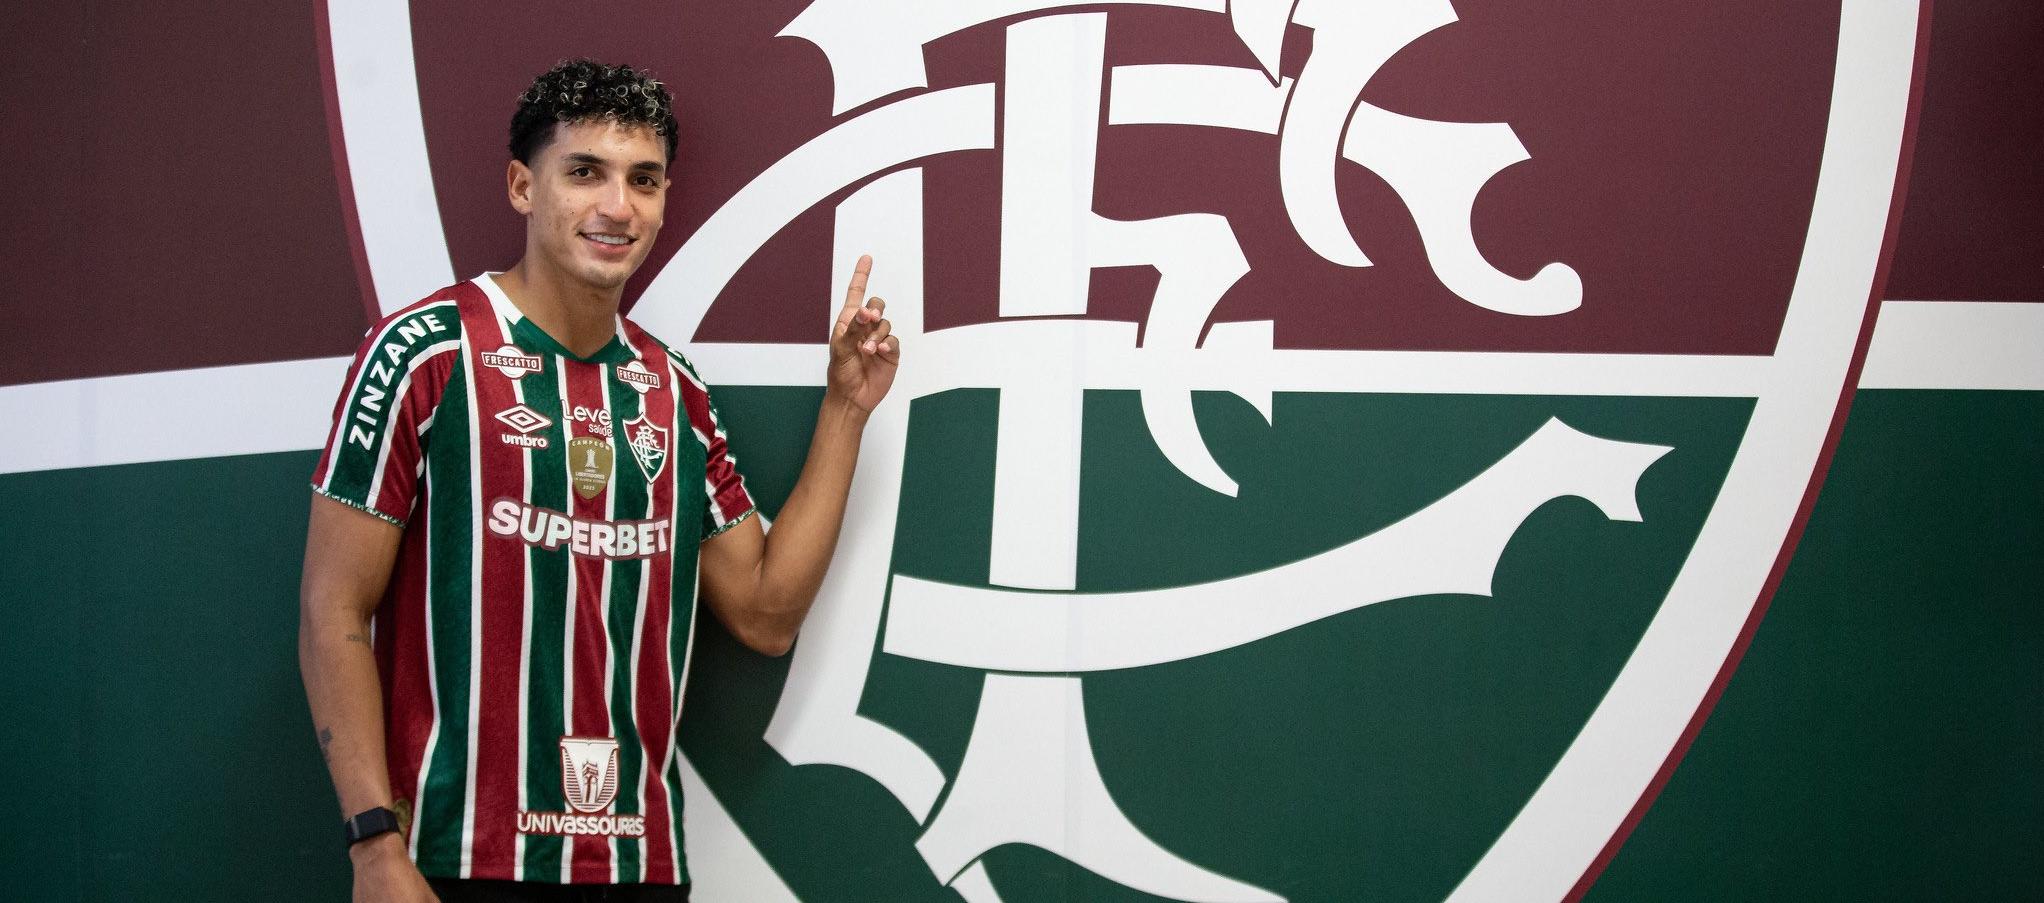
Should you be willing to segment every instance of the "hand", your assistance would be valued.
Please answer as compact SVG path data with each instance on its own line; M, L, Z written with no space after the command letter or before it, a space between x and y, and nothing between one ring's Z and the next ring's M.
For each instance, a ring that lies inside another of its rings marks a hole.
M386 833L353 845L349 851L354 868L354 883L352 900L356 903L438 903L438 899L407 854L402 834Z
M855 267L844 304L833 327L826 396L835 395L865 413L870 413L887 394L895 377L900 355L898 339L890 334L892 324L883 317L885 302L878 298L866 299L865 292L871 265L871 256L861 256Z

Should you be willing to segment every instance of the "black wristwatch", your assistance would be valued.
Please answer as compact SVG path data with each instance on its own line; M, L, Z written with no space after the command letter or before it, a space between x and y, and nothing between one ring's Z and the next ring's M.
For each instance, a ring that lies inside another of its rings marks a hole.
M345 820L344 824L347 843L351 846L362 841L386 833L401 831L400 821L397 813L386 807L376 807L357 814Z

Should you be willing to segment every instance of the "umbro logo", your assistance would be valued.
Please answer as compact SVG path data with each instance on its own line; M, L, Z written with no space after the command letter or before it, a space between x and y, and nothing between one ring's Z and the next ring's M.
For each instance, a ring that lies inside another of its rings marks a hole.
M495 414L496 419L517 431L519 435L499 434L503 443L529 448L545 448L549 445L546 437L529 435L552 425L553 421L526 405L520 404Z
M552 421L526 405L520 404L495 415L497 419L521 433L528 434L551 425Z

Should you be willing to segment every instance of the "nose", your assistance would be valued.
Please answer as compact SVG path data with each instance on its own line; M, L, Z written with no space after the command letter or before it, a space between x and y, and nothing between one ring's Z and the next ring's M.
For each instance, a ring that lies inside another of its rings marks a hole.
M628 223L633 219L635 210L631 202L628 178L620 177L607 182L599 202L598 212L607 219L623 224Z

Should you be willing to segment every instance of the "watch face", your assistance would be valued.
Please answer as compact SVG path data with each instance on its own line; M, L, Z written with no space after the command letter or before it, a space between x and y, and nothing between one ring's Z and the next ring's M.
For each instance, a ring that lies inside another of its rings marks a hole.
M380 834L395 831L402 833L409 820L409 806L402 815L387 808L379 807L364 811L346 820L344 824L348 843L352 845Z

